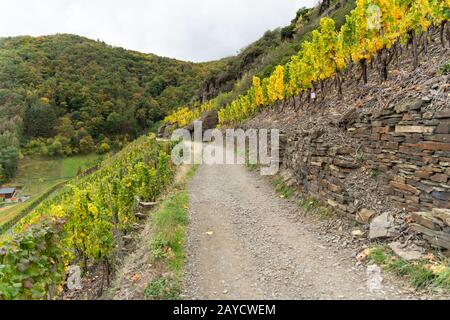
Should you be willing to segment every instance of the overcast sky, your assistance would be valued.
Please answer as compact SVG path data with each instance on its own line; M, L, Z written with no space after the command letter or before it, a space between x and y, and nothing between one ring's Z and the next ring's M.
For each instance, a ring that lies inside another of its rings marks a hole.
M294 16L297 9L303 6L311 7L317 0L0 0L0 37L23 35L46 35L58 33L71 33L102 40L109 44L143 52L193 61L207 61L235 54L238 50L260 37L266 30L287 25Z

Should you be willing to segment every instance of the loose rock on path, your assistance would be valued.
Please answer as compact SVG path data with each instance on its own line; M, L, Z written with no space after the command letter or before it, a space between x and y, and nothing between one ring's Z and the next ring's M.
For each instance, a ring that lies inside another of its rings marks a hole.
M318 235L298 218L301 209L294 204L279 197L270 183L264 178L240 165L201 165L189 185L190 203L190 222L187 245L187 263L185 268L183 297L189 299L413 299L417 297L410 288L398 285L384 279L381 287L376 290L368 287L370 273L364 268L356 268L352 252L323 242Z

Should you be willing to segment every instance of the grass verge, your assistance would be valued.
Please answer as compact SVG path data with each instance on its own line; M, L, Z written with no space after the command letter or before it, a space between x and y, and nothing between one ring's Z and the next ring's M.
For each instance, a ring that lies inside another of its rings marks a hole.
M368 260L380 266L387 271L408 279L412 286L418 289L434 289L438 288L450 291L450 268L448 259L439 256L434 254L430 254L420 261L410 262L399 257L389 248L385 246L377 246L370 249Z
M152 218L153 234L150 243L150 248L152 259L160 266L160 275L153 279L147 286L144 293L147 298L158 300L179 300L181 291L182 272L185 261L185 255L184 248L186 237L186 228L188 224L188 210L189 198L187 190L187 182L195 173L198 166L193 166L187 173L185 178L174 186L174 190L170 196L163 202L159 210L152 214Z
M321 201L316 198L312 196L306 195L299 195L299 199L296 204L302 209L305 215L310 214L315 214L321 218L326 219L332 217L334 212L331 208ZM295 190L293 187L286 185L282 177L279 177L273 180L273 184L277 193L279 194L281 198L291 198L295 194Z
M298 201L297 200L297 205L302 209L305 215L310 214L314 214L318 216L323 219L327 219L332 217L336 212L323 202L314 197L309 195L301 194ZM280 198L288 199L295 195L296 191L294 187L287 185L282 177L279 176L272 179L272 184L274 187L276 192L279 194ZM247 160L245 164L249 171L256 171L259 166L250 164Z
M284 178L279 177L273 180L273 184L275 188L275 191L279 194L281 198L289 198L294 194L295 190L295 189L289 186L287 186L283 179Z
M256 164L251 163L247 160L246 159L245 166L246 166L248 170L252 171L252 172L257 170L258 169L258 165Z
M312 196L306 195L302 195L297 203L298 205L303 211L305 215L312 214L316 215L321 218L323 219L327 219L332 217L335 213L335 211L333 210L323 202Z

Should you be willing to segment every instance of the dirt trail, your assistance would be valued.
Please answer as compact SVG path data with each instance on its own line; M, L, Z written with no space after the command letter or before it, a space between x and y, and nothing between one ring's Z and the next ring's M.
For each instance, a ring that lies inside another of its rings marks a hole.
M382 291L370 292L367 286L367 276L364 268L357 268L351 251L336 247L330 247L330 243L322 243L315 233L298 219L299 208L290 202L280 198L266 179L240 165L201 165L189 185L190 199L190 223L187 247L187 263L184 276L184 297L190 299L402 299L415 298L409 290L384 281Z

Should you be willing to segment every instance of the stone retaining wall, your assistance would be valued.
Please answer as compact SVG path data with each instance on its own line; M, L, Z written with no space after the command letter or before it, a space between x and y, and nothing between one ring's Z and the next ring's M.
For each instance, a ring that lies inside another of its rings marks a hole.
M324 137L327 130L315 129L305 132L296 132L287 135L283 145L283 166L293 172L296 183L306 191L327 200L330 205L342 211L352 214L356 213L358 209L357 201L347 187L346 182L347 177L363 167L367 167L380 179L379 189L399 207L411 211L430 210L434 208L450 208L450 107L444 110L432 110L429 100L425 97L419 100L416 98L393 105L373 114L356 110L336 125L346 136L349 140L338 143Z

